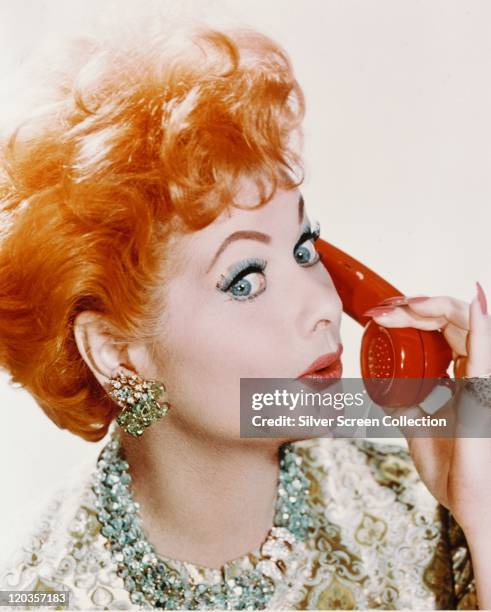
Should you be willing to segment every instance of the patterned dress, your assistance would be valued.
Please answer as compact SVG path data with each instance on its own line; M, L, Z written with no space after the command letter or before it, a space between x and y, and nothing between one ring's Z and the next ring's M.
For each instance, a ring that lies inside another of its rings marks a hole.
M462 531L448 511L436 502L420 479L407 451L399 446L354 439L316 439L297 442L293 445L303 458L303 470L310 481L311 503L321 518L312 537L304 542L297 542L275 582L275 591L267 609L419 609L477 609L477 603L470 554ZM94 465L75 483L60 489L46 509L38 525L14 553L0 577L0 588L12 590L70 590L70 609L94 610L103 609L139 609L131 601L101 528L94 505L95 497L92 487ZM227 563L220 569L212 569L160 556L170 571L175 571L195 583L222 581L254 567L260 555L259 547L246 555Z

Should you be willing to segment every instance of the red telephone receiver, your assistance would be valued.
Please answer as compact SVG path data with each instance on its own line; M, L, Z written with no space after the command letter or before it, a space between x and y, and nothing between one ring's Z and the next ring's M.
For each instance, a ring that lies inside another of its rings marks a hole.
M319 238L316 242L316 250L321 254L321 260L331 277L342 301L344 311L352 318L365 327L361 345L361 371L367 391L372 399L381 405L393 407L409 406L419 404L431 391L439 378L448 378L447 370L452 359L451 349L440 331L423 331L412 328L385 328L379 325L369 317L364 317L363 313L387 298L402 295L397 289L367 267L338 248ZM420 379L409 384L403 384L408 379Z

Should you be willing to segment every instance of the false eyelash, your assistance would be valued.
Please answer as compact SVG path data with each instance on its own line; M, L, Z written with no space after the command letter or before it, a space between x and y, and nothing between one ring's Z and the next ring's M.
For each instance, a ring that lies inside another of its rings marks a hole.
M315 221L313 230L308 224L304 226L301 235L295 245L293 251L295 252L296 249L305 242L309 240L314 240L314 241L320 237L320 225L318 221Z
M242 277L247 275L248 273L256 271L261 272L265 269L267 264L266 260L260 258L256 258L248 258L239 262L235 265L233 267L228 274L222 276L215 286L221 291L225 292Z

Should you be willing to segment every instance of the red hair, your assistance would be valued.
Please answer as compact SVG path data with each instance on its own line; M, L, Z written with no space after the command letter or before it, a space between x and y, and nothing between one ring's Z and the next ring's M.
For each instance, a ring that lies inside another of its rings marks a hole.
M24 123L3 146L0 209L3 231L0 247L0 365L31 394L54 423L92 442L101 439L118 410L80 357L73 335L73 318L84 309L102 312L125 339L152 337L157 281L161 282L170 237L178 230L191 231L207 226L227 207L235 204L239 179L245 175L255 180L260 194L259 207L269 201L278 187L290 189L301 183L300 161L290 138L298 132L304 109L302 94L285 53L269 38L247 30L227 32L200 29L175 40L141 38L131 44L90 44L78 49L76 65L71 64L52 95L53 103Z

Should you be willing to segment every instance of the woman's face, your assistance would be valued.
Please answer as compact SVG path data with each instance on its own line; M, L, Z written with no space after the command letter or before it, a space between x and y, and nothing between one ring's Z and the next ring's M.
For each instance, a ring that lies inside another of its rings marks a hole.
M314 229L304 209L300 191L279 191L269 203L255 210L231 208L204 229L177 238L172 253L173 276L165 286L166 306L162 332L155 345L154 374L166 384L172 409L167 419L173 419L175 425L188 433L231 441L239 439L240 378L295 378L322 354L334 352L339 348L342 304L329 275L316 253L309 231ZM251 183L244 183L239 202L254 202L255 193Z

